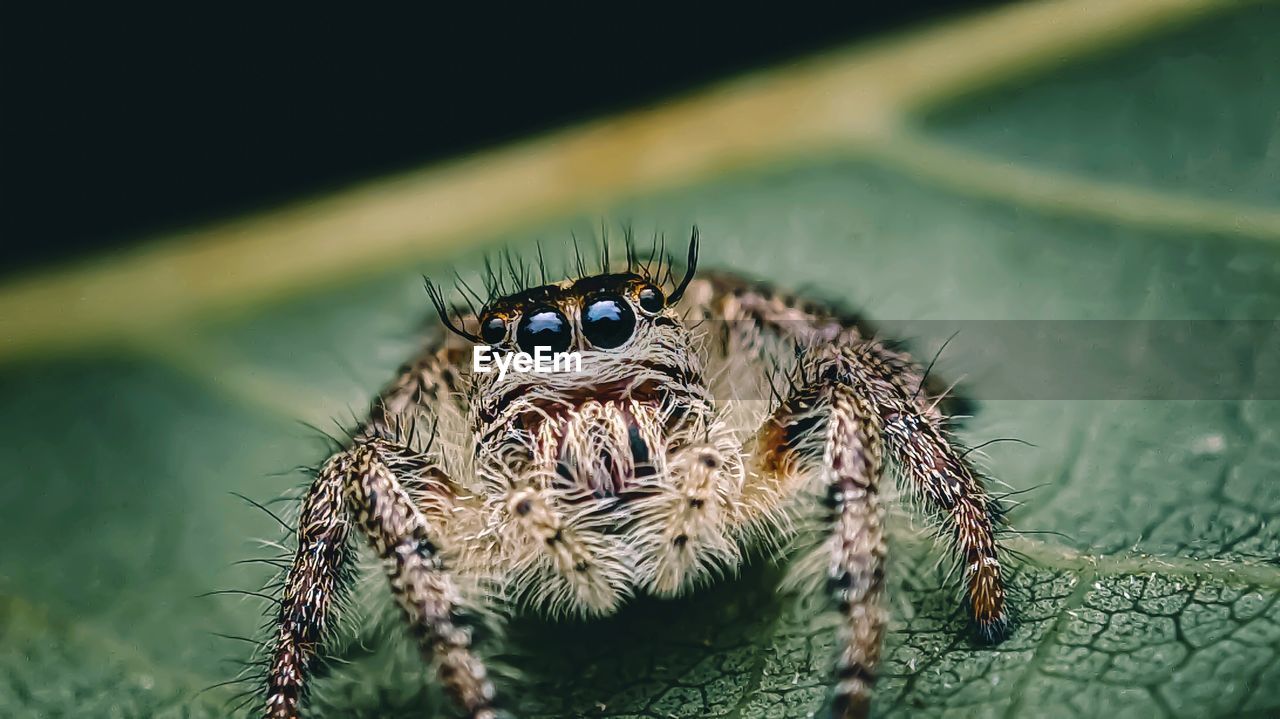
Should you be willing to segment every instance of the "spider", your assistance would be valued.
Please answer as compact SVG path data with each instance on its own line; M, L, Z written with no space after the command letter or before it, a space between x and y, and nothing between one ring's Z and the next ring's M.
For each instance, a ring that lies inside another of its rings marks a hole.
M883 603L886 548L880 482L890 461L910 495L931 512L950 551L962 565L966 604L978 640L998 643L1008 632L1005 578L995 534L999 506L947 430L942 395L927 388L928 372L840 310L725 273L696 274L699 235L693 230L685 272L677 283L666 253L641 263L628 236L626 270L610 272L606 239L600 273L587 274L579 257L577 277L549 283L539 252L543 284L530 287L524 272L488 271L489 298L469 311L448 307L440 289L428 282L428 293L447 330L400 370L345 447L322 464L302 502L295 553L286 575L270 644L263 711L270 719L298 718L308 675L334 618L345 569L352 558L351 535L361 535L379 558L393 595L447 695L471 719L500 716L494 683L473 642L477 619L495 601L555 615L606 616L637 593L672 597L739 566L750 548L787 546L807 523L822 532L805 563L829 589L840 618L831 707L835 717L862 717L868 712L887 617ZM511 353L543 347L581 352L583 372L473 372L475 346Z

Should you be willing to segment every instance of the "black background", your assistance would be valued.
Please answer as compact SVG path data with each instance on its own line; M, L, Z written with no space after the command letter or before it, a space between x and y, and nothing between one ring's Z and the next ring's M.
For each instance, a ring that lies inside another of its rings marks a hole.
M399 15L341 10L190 7L123 10L98 5L17 10L7 3L0 25L3 216L0 274L134 241L170 229L257 209L600 114L648 103L754 67L766 66L865 37L947 17L990 2L876 3L872 9L778 4L689 9L599 4L572 11L516 13L495 5L460 11Z

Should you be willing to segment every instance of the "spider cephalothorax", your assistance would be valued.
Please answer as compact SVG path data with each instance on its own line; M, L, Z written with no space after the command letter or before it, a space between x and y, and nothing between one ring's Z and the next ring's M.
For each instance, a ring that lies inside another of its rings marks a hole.
M585 614L607 613L636 591L670 595L738 559L737 545L722 517L744 478L731 431L715 414L698 341L675 308L692 277L692 267L669 297L648 275L635 272L597 274L527 289L489 301L479 314L480 339L495 353L578 352L581 366L568 371L475 373L468 389L477 472L488 496L496 498L489 522L498 541L479 549L507 580L508 593L541 610ZM681 521L690 502L698 518ZM686 484L692 463L700 480Z
M557 474L574 486L593 494L616 496L628 491L631 477L654 474L652 462L661 462L667 438L683 420L704 418L712 408L703 377L704 369L691 335L659 288L638 274L605 274L534 288L499 300L485 308L479 319L485 342L497 353L520 351L532 355L541 347L553 352L576 351L581 364L570 371L489 373L475 374L470 391L478 454L513 458L506 448L514 442L526 447L530 464Z
M694 279L696 232L686 273L678 283L638 268L629 243L627 270L601 273L494 294L472 313L451 313L435 287L430 294L449 330L383 391L353 442L323 465L303 505L295 561L285 581L267 684L266 716L281 719L298 716L305 674L329 625L352 527L362 534L382 560L394 595L451 695L470 717L495 717L495 691L472 644L467 618L477 603L495 602L553 613L604 614L638 592L670 596L737 566L750 546L785 546L799 526L818 526L824 538L800 567L821 568L842 619L833 708L838 717L866 713L886 619L882 604L885 547L879 485L887 461L895 464L909 493L940 519L940 532L963 565L967 600L979 638L998 641L1007 629L1003 574L993 529L995 505L945 428L945 418L912 358L867 337L845 314L725 274ZM555 371L486 371L468 361L479 353L535 355L541 348L548 353L579 352L581 366ZM479 583L491 590L484 599L464 590Z

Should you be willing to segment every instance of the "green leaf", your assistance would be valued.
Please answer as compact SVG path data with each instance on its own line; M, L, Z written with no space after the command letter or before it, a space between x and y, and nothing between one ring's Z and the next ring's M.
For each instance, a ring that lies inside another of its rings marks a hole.
M936 350L948 333L920 320L1273 320L1280 315L1280 140L1275 123L1280 87L1264 68L1280 66L1272 38L1280 34L1275 6L1245 6L1061 67L987 68L1008 83L958 100L936 91L929 107L880 100L892 126L876 142L828 137L756 156L693 182L632 186L601 209L590 192L494 231L462 233L470 247L501 240L525 250L536 237L561 258L570 232L590 236L602 220L679 237L697 222L705 239L705 262L835 297L891 327L913 328L922 355ZM258 637L261 601L202 592L260 586L270 571L231 562L266 554L252 539L281 535L273 520L230 493L266 502L304 479L288 470L321 460L325 442L301 422L346 424L411 351L428 312L418 274L476 269L479 249L424 256L386 249L352 277L259 288L252 303L212 296L120 315L108 299L94 317L117 334L65 329L20 287L0 291L0 307L23 307L46 324L8 317L12 354L0 371L0 415L6 471L0 512L0 715L221 717L239 687L199 690L232 677L253 647L215 634ZM891 573L893 623L875 711L882 716L1263 716L1280 710L1280 418L1274 391L1274 343L1227 342L1219 355L1240 368L1233 390L1162 399L1053 396L1015 400L1010 377L1030 369L1066 373L1062 388L1109 371L1097 359L1009 356L984 348L981 336L949 346L936 371L965 381L979 411L962 432L971 443L1012 435L1035 444L989 447L990 469L1020 495L1008 543L1021 556L1014 582L1019 625L1011 640L990 649L969 642L956 593L936 566L939 553L896 514ZM821 709L834 650L830 623L818 598L777 594L780 567L759 559L737 577L676 601L642 600L602 622L558 622L522 617L495 649L521 675L503 684L522 716L797 717ZM319 717L448 716L446 705L393 620L361 627L315 686ZM1205 375L1202 354L1184 351L1140 358L1168 387L1198 387ZM368 618L386 609L376 580L358 592L357 613ZM783 88L833 81L817 66L777 80ZM65 282L89 291L108 268L69 269ZM943 34L925 36L920 47L950 48ZM834 58L857 70L875 55Z

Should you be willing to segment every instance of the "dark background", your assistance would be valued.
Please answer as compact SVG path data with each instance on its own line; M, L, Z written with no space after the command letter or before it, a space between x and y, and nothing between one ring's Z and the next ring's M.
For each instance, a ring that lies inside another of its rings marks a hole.
M74 8L16 9L7 3L0 21L0 130L3 176L0 274L132 242L170 229L258 209L579 120L651 102L754 67L768 66L867 36L902 29L992 3L954 0L939 2L876 3L872 10L783 4L692 11L638 6L519 16L494 5L469 13L433 13L411 16L329 13L312 8L284 10Z

